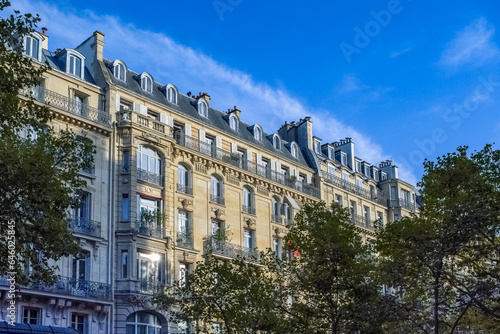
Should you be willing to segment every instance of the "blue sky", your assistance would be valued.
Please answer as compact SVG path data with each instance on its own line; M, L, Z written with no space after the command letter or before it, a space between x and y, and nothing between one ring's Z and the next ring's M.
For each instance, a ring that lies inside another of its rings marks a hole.
M392 158L400 168L400 177L413 183L421 178L423 158L434 159L465 144L476 150L500 139L500 33L496 31L500 24L500 4L496 1L421 1L417 0L351 1L298 1L276 2L252 0L160 1L127 2L123 1L16 0L12 6L26 12L39 12L48 31L50 49L76 46L96 30L105 32L105 57L112 60L119 58L136 72L149 71L157 82L175 84L181 92L208 92L212 97L212 105L221 110L236 106L242 110L242 119L250 123L259 123L270 133L276 131L282 123L312 115L314 133L326 143L351 136L356 144L356 155L372 163Z

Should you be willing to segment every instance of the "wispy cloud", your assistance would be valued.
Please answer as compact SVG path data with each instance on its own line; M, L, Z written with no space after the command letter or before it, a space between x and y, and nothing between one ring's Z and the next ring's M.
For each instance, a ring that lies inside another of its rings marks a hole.
M43 20L41 24L49 29L48 33L54 35L49 42L50 49L69 47L74 47L87 38L95 29L105 33L105 57L111 60L119 58L126 62L129 68L138 72L146 71L152 74L155 80L162 83L172 82L184 93L188 91L197 92L206 91L212 96L212 105L221 110L237 105L242 112L242 117L247 123L260 123L267 132L274 132L286 121L296 120L311 115L315 134L325 141L332 141L351 136L356 144L356 155L374 163L387 159L389 155L367 135L358 131L351 126L340 122L327 110L313 109L302 101L302 97L296 97L282 88L276 88L264 82L257 82L248 74L220 63L201 52L180 44L164 34L140 29L131 24L127 24L117 17L90 12L76 12L68 7L35 0L17 0L14 6L24 12L39 12ZM352 91L370 88L353 77L345 76L344 89ZM404 172L404 167L400 176L411 182L416 180L411 172Z
M439 63L440 65L451 68L456 68L463 65L470 65L479 66L492 59L500 56L500 50L493 40L495 29L483 16L470 24L458 32L453 39L446 46L442 53Z
M392 52L390 55L390 58L395 58L412 50L412 48L406 48L406 49L399 51Z
M375 100L380 98L394 89L390 87L383 87L379 86L375 87L372 87L364 83L353 73L348 74L344 74L336 91L337 94L345 98L344 94L345 95L349 95L356 94L364 99Z

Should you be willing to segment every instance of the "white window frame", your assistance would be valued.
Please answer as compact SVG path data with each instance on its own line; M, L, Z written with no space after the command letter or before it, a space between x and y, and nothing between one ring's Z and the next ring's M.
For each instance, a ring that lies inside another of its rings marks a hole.
M33 35L29 35L24 37L24 54L29 57L34 58L40 61L41 55L41 40ZM36 40L36 54L34 54L34 49L33 47Z
M262 141L262 136L263 132L260 126L256 125L254 127L254 138L258 141Z
M291 153L294 158L298 158L298 148L297 144L293 143L291 145Z
M279 150L281 147L281 140L280 138L276 133L273 137L273 146L274 148Z
M238 120L236 116L234 115L230 115L229 118L229 123L230 127L232 130L237 131L238 129Z
M141 87L143 91L150 93L152 93L153 85L153 81L154 83L152 76L146 73L142 73L140 78L141 82Z
M198 111L199 115L200 115L205 118L208 118L208 106L206 102L201 100L198 103Z
M178 96L178 91L176 87L172 84L168 84L165 91L168 103L169 102L175 104L177 104Z

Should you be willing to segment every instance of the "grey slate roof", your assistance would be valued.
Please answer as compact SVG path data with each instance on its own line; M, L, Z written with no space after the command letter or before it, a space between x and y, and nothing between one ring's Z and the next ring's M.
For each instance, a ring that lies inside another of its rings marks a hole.
M54 69L57 69L63 72L67 72L66 71L65 65L63 61L57 57L57 53L48 51L49 50L43 49L42 50L42 61L44 64L46 60L47 61L50 67ZM83 80L95 85L96 83L94 80L88 67L87 61L85 61L84 71L84 75Z
M140 74L130 70L126 70L126 82L120 80L114 77L113 72L112 61L104 59L104 63L110 72L110 77L114 84L167 106L202 122L209 126L214 127L230 135L234 135L247 142L273 153L296 162L304 166L314 169L315 164L310 164L309 162L300 149L298 159L292 156L286 141L281 139L282 144L280 150L274 148L272 142L267 138L270 134L263 132L261 141L256 140L251 131L252 125L239 120L238 129L237 131L231 129L226 119L227 113L223 112L211 107L208 108L208 118L203 117L198 113L197 106L197 100L186 95L179 93L177 97L177 104L170 103L167 99L165 94L160 90L165 86L153 81L152 93L145 92L140 86L140 82L137 78Z

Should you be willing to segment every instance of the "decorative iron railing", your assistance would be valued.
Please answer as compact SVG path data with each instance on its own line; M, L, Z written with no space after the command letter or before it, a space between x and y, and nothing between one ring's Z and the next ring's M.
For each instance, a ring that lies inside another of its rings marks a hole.
M366 190L361 187L359 187L355 184L341 178L330 173L323 172L323 181L327 182L364 198L375 202L382 205L386 205L387 201L380 190L370 191Z
M163 184L163 179L161 175L157 174L141 168L137 168L137 178L140 180L150 183L162 186Z
M234 166L245 170L286 186L295 189L311 196L319 198L320 196L320 189L312 185L308 184L295 178L286 176L282 174L267 168L267 167L247 160L241 155L237 153L231 153L199 140L183 134L179 132L180 133L176 133L175 138L178 144L227 163Z
M194 247L194 242L193 237L191 231L182 231L177 233L176 243L178 247L193 249Z
M272 214L271 219L274 222L280 223L280 225L283 221L282 215L278 215Z
M101 238L101 223L96 221L91 220L86 218L71 216L73 217L68 217L68 221L70 229L75 233L78 233L91 236L97 237Z
M163 225L159 224L156 222L150 222L142 221L138 220L137 222L136 220L136 227L139 234L153 237L161 239L165 236L164 231Z
M246 213L250 214L255 215L256 211L255 207L251 206L243 205L242 208L243 212Z
M416 210L416 206L415 203L412 202L403 198L398 198L400 199L392 199L387 201L389 207L401 207L414 212Z
M193 193L193 188L191 187L186 186L188 185L178 183L177 186L177 191L182 193L192 195Z
M239 257L247 261L252 262L259 262L260 256L260 252L255 248L247 248L229 243L228 241L218 240L212 236L208 236L204 238L204 254L211 255L209 254L223 256L229 258L235 258Z
M224 197L219 196L212 194L210 196L210 201L214 203L220 204L221 205L225 205L225 201Z
M111 115L104 111L89 106L82 102L43 88L41 87L25 88L22 93L25 95L31 95L36 100L49 106L80 116L84 118L103 125L107 127L111 127Z
M155 131L164 135L171 136L171 127L160 121L147 116L131 110L120 110L118 116L119 122L125 121L126 122L131 122L137 124L141 126Z
M165 288L165 285L162 281L143 279L139 281L141 294L142 293L147 294L154 294L158 293L163 292Z
M50 285L44 282L33 282L26 285L22 285L24 288L38 291L79 297L96 299L106 301L112 301L111 286L110 284L72 278L62 276L58 276L56 281L54 284ZM10 284L7 277L4 276L0 278L0 285L8 285Z
M360 215L355 214L351 214L351 220L353 224L369 229L373 230L374 228L373 223L369 220L365 219L365 217Z

